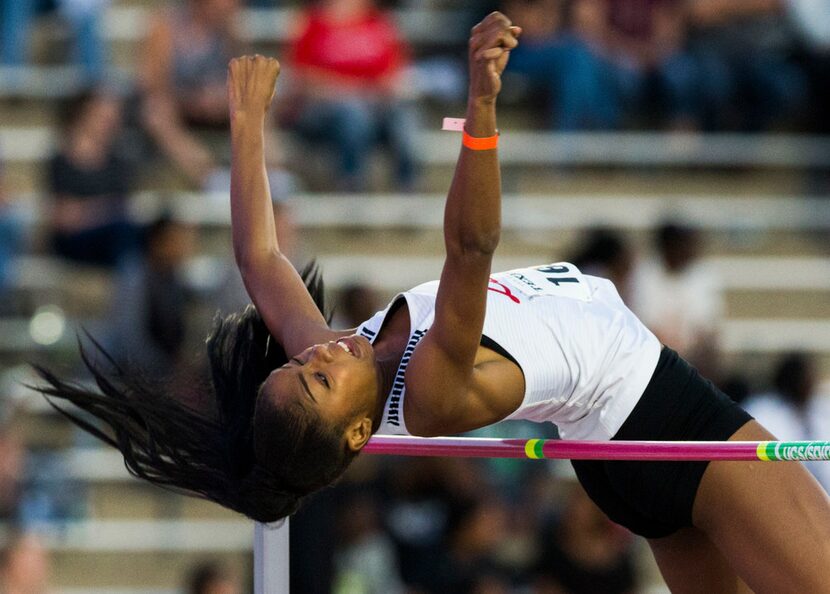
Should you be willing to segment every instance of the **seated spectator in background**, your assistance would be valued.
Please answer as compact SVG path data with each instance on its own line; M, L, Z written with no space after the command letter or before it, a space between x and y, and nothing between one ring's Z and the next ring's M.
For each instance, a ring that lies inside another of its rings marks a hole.
M610 64L609 74L614 78L621 115L645 116L649 106L656 105L670 128L681 129L694 127L697 74L696 66L684 46L686 34L685 0L576 0L601 6L595 14L605 20L603 47Z
M108 49L101 35L101 18L110 0L4 0L0 5L0 63L4 66L23 67L28 66L32 25L35 18L43 14L55 11L64 19L69 26L73 43L73 60L80 65L85 85L100 83L106 70L108 57Z
M700 263L701 238L698 231L681 223L670 221L662 224L655 232L655 256L642 262L635 271L629 306L663 343L676 350L709 377L716 376L718 329L724 310L720 284L716 275Z
M238 576L228 568L216 562L205 562L199 564L192 569L187 579L186 594L242 594L243 590Z
M699 82L705 127L709 129L737 129L749 131L764 130L793 116L803 105L808 91L804 74L788 57L795 47L791 27L787 26L784 16L787 0L695 0L689 3L692 27L691 46L700 70Z
M15 255L19 252L23 237L23 222L21 218L21 214L6 188L5 184L2 154L0 154L0 297L2 297L12 274L12 262ZM7 304L3 298L0 302L0 311L4 311Z
M500 593L508 591L509 582L500 570L498 555L500 548L504 546L510 534L510 509L502 499L482 492L477 497L469 499L455 509L448 532L449 554L447 571L448 587L440 591L455 594L492 591Z
M613 87L604 75L602 64L592 47L576 34L571 25L575 11L566 11L567 3L563 0L508 0L505 4L505 12L510 15L512 20L523 28L522 43L511 52L508 72L519 75L528 83L533 91L541 91L545 102L549 126L564 131L615 127L618 120L613 95Z
M353 283L343 288L334 309L334 326L342 328L351 328L359 326L364 321L371 318L376 312L382 309L383 305L376 291L368 285L359 283Z
M0 521L12 521L18 519L19 507L23 490L24 472L26 461L26 451L19 437L11 427L4 424L0 426ZM1 587L0 592L4 592Z
M331 146L335 152L336 188L348 191L360 191L367 187L367 163L373 147L381 142L389 147L395 162L397 190L412 190L415 184L414 137L416 130L416 115L413 105L405 96L404 72L408 50L391 16L377 7L373 0L319 0L302 14L298 33L289 52L294 99L281 102L290 109L283 119L307 142Z
M50 561L48 553L38 537L33 533L15 533L8 538L0 556L0 591L4 594L46 594L50 592L48 586L50 570Z
M604 594L621 594L637 591L633 544L633 536L626 530L610 521L590 499L580 485L575 482L570 486L558 523L544 532L541 540L542 550L535 573L537 577L535 594L594 594L600 592Z
M609 279L613 282L623 300L628 303L632 275L635 263L635 255L633 250L620 233L611 229L598 228L588 232L582 240L575 253L565 260L573 263L584 273Z
M210 185L210 177L219 164L208 147L191 131L191 127L223 127L227 126L228 110L226 85L227 65L231 58L241 53L241 44L235 27L239 9L239 0L185 0L171 9L163 9L153 17L138 68L141 99L141 118L145 128L164 154L171 159L195 187L203 188Z
M62 137L59 149L48 164L48 182L50 194L49 215L52 248L57 255L76 261L96 265L111 267L121 264L134 253L136 246L136 231L128 216L127 210L132 171L130 164L123 159L119 147L119 137L122 130L121 99L102 91L89 91L73 99L65 111L62 124Z
M789 17L794 24L797 34L800 48L799 55L799 63L803 64L809 83L811 95L810 107L806 120L807 132L814 134L830 134L830 118L825 117L827 106L830 102L830 13L824 0L788 0L787 5ZM819 190L822 194L830 192L830 176L825 173L825 189Z
M381 529L378 516L378 506L370 494L358 493L341 500L339 508L337 549L335 553L335 573L332 591L335 594L357 593L362 594L403 594L405 590L397 566L396 552L392 541Z
M112 354L117 360L126 361L129 353L129 362L146 371L168 376L186 371L188 366L179 364L186 337L186 310L189 299L188 289L183 278L183 266L195 251L196 233L194 228L164 216L150 226L146 233L146 245L143 259L122 272L113 303L112 322L114 331Z
M799 43L799 49L796 59L803 68L809 85L809 105L804 116L803 124L806 133L830 135L830 118L826 118L827 108L830 103L830 11L824 0L788 0L787 4L789 16L795 26ZM805 193L820 196L830 195L830 168L817 166L808 171Z
M465 505L487 490L481 466L468 459L412 458L405 464L390 465L384 486L385 524L397 547L402 578L412 590L434 594L452 593L450 585L454 573L448 569L450 533L460 510L466 509Z
M827 439L830 434L830 395L820 395L817 391L817 375L813 358L805 353L791 353L784 356L779 362L773 374L771 390L750 396L743 404L744 408L780 440L791 441ZM826 491L830 494L830 468L826 462L806 462L807 468L818 480Z
M551 98L550 124L561 130L596 129L615 129L621 127L627 118L639 118L646 114L649 106L659 105L665 119L675 128L693 126L696 69L690 57L684 52L685 24L682 0L574 0L568 3L561 0L510 0L505 8L523 29L522 44L511 54L510 71L526 76L534 86L542 87Z

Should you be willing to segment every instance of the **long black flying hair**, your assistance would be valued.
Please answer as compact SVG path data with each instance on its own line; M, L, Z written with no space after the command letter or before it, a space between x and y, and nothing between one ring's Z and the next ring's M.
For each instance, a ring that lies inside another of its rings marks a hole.
M64 380L42 365L34 367L46 384L35 386L57 411L91 434L122 452L128 472L169 490L214 501L260 522L272 522L295 512L302 497L334 481L355 456L343 446L341 429L327 427L311 413L256 404L260 386L272 371L288 362L284 350L270 335L257 309L251 304L242 311L216 320L206 343L216 409L214 415L191 408L142 375L113 360L93 339L94 351L103 356L104 364L94 361L90 350L81 344L81 356L98 387L98 391ZM320 311L324 312L323 283L315 263L303 269L302 278ZM65 406L68 402L103 422L104 428Z

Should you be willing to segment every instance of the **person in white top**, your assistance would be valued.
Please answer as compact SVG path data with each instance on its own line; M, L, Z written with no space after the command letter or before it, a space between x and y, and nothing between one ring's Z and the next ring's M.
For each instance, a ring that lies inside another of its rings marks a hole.
M130 470L152 482L200 495L263 522L293 514L303 497L335 481L381 425L423 436L460 433L513 417L558 422L568 438L769 440L774 437L655 338L625 307L610 282L585 275L568 263L545 264L491 276L491 261L500 236L500 186L495 105L503 71L522 31L503 15L494 12L473 28L469 44L470 91L461 151L445 207L444 230L446 256L440 280L408 291L355 332L331 330L319 308L319 285L313 274L301 278L279 250L264 165L264 123L280 68L278 61L258 56L232 60L229 71L232 149L231 205L235 256L254 307L218 322L208 342L217 419L180 406L125 369L111 375L88 359L103 394L66 382L41 367L45 395L81 406L112 427L106 434L79 417L77 423L120 449ZM736 592L741 580L757 592L830 592L830 503L802 464L573 462L581 484L609 517L647 537L669 587L677 591Z
M814 360L806 353L795 352L785 355L779 362L773 374L772 389L749 397L743 404L744 408L781 440L802 440L819 439L830 434L830 397L820 393ZM826 492L830 493L830 465L817 462L806 462L807 469L815 476Z
M720 278L713 270L699 259L701 237L698 231L684 224L667 220L659 226L655 233L656 254L636 265L631 284L630 304L633 311L657 336L664 344L671 347L698 367L708 371L716 368L719 326L722 320L724 308Z

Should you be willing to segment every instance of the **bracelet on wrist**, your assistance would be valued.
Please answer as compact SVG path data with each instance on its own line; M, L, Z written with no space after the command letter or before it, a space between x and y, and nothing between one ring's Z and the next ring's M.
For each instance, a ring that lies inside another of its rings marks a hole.
M466 130L462 130L462 145L471 150L481 151L484 150L492 150L497 148L499 136L498 130L495 135L487 137L475 137L468 134Z

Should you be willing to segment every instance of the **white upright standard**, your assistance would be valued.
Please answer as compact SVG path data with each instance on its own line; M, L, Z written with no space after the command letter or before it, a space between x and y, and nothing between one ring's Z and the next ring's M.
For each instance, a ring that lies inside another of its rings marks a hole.
M254 539L254 594L289 594L289 522L287 518L277 523L269 524L256 523Z

